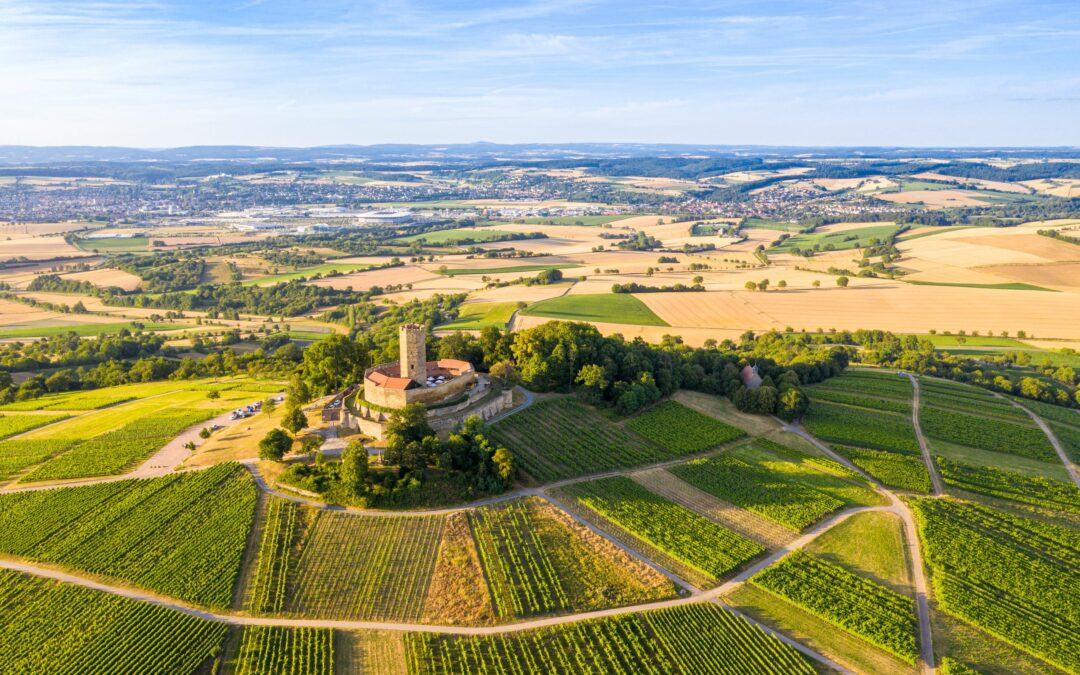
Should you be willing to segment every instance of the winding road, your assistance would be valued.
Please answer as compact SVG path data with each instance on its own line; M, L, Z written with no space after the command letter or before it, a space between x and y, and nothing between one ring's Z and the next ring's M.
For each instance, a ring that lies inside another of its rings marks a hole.
M941 496L944 491L943 482L937 467L931 455L927 440L922 430L920 420L921 398L921 390L918 378L908 373L907 376L910 380L913 387L912 416L913 425L924 461L930 477L932 486L932 492L934 496Z
M803 437L828 456L865 478L875 490L889 499L890 505L847 509L820 523L788 543L756 561L719 585L707 590L697 588L669 570L665 569L594 525L583 520L568 509L550 491L566 485L608 476L631 474L684 462L687 458L570 479L535 488L524 488L464 505L442 509L409 511L382 511L330 505L271 487L259 471L256 459L240 462L250 471L261 491L284 499L328 510L389 517L448 514L522 497L537 496L548 500L591 531L662 574L684 590L682 596L672 599L568 615L546 617L492 626L459 626L396 622L332 620L248 616L233 611L215 612L195 607L174 599L88 575L37 564L19 559L0 559L0 568L31 574L169 608L195 617L235 625L334 628L344 630L384 630L465 635L496 635L701 602L714 602L729 609L722 598L749 580L752 576L794 551L803 549L819 537L858 513L875 511L895 513L904 524L915 590L921 649L921 671L934 673L934 659L927 598L928 591L914 519L899 497L796 424L788 424L783 429ZM139 476L163 475L172 471L161 459L164 448L134 472L128 475L80 481L79 485L109 482ZM749 617L744 618L811 658L838 672L851 672L829 658ZM526 402L505 415L513 414L534 402L534 397L526 392ZM920 431L920 442L926 459L929 455ZM915 411L918 407L918 386L915 382ZM44 489L37 485L11 490Z

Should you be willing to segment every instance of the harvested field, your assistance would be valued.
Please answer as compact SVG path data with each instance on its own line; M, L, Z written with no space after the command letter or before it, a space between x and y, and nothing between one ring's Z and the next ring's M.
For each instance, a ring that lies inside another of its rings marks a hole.
M925 172L917 174L913 174L912 177L918 179L933 180L965 185L972 185L984 189L1023 194L1030 194L1030 190L1023 183L1012 183L1001 181L986 180L971 178L944 175L933 172Z
M978 197L979 193L971 190L949 189L942 190L918 190L905 192L887 193L876 194L877 198L895 203L910 204L917 204L921 203L933 207L953 207L986 206L988 202Z
M1060 262L1041 265L1005 265L980 268L984 273L1012 282L1026 283L1046 287L1065 289L1080 289L1080 262Z
M364 291L376 286L384 287L390 285L415 283L420 281L441 278L437 275L417 266L407 265L406 266L368 271L309 281L305 283L309 285L339 289L351 288L356 291Z
M12 234L10 239L0 236L0 261L22 257L32 260L52 259L60 256L73 257L84 256L88 257L93 254L81 250L67 243L63 236L24 236L20 237L16 234Z
M108 268L109 269L93 270L62 275L64 279L79 281L86 281L98 287L118 287L128 291L136 290L142 279L136 275L118 269Z

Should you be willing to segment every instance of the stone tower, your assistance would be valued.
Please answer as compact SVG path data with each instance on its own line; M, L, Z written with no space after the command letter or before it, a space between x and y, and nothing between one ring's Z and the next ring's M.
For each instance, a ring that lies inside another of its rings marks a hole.
M409 378L421 385L425 384L427 379L425 329L422 325L414 324L402 324L399 329L400 355L400 376Z

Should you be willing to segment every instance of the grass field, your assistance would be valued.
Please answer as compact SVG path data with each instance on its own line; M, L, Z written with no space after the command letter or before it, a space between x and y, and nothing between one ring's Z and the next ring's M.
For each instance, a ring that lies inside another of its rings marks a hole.
M254 515L257 488L249 473L236 464L224 464L205 471L180 474L149 480L121 481L90 486L0 495L0 552L121 579L159 593L209 607L222 608L229 606Z
M903 523L897 515L885 512L864 512L853 515L812 542L806 549L808 553L886 586L899 593L910 595L913 591L907 560Z
M778 246L769 250L773 252L789 252L796 248L803 249L812 249L817 245L820 249L843 250L866 247L872 238L885 242L897 232L899 227L891 224L871 226L832 232L814 232L795 235L787 239Z
M68 414L38 414L32 415L0 414L0 440L14 436L38 427L53 423L67 418Z
M494 302L490 303L471 303L460 306L457 318L447 323L437 326L436 330L480 330L488 326L505 327L518 307L516 302Z
M97 251L105 253L124 253L142 251L147 251L150 239L146 237L104 237L102 238L89 239L75 238L75 245L86 251Z
M444 271L440 269L438 273L447 276L478 275L486 275L507 274L537 272L547 270L563 269L575 267L575 265L569 264L534 264L532 265L522 265L488 268L448 268Z
M0 574L0 655L0 673L134 673L160 675L195 672L219 650L227 630L226 625L205 620L151 604L139 602L81 587L24 575L4 570Z
M742 229L760 229L779 230L789 232L798 232L804 228L797 223L778 221L766 220L758 218L747 218L742 226Z
M366 270L372 268L372 264L342 263L325 263L310 267L302 268L292 272L282 273L244 280L241 285L271 285L301 278L311 278L317 274L324 276L332 272L344 274Z
M968 336L946 335L937 334L933 335L924 334L915 336L921 340L928 340L936 347L956 347L960 346L975 347L983 346L996 347L1004 347L1020 349L1033 349L1030 345L1013 338L989 336Z
M143 328L138 328L130 322L124 323L78 323L74 322L69 324L34 327L0 327L0 338L25 338L48 337L73 334L81 337L103 335L114 335L126 329L131 332L141 331L147 332L191 329L195 326L184 324L148 322L140 323Z
M951 287L973 288L1007 290L1037 291L1054 292L1059 292L1054 289L1046 288L1030 284L1018 282L1001 283L993 284L969 283L960 283L914 280L906 280L905 282L913 285Z
M631 294L583 294L581 295L566 295L539 302L521 311L523 314L572 321L584 321L651 326L666 326L670 325L658 316L642 302Z

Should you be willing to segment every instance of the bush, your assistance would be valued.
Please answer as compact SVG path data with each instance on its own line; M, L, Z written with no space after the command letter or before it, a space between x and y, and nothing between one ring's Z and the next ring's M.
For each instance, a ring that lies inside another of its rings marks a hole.
M259 458L271 461L281 461L284 456L291 448L293 440L289 435L280 429L274 428L259 442Z

